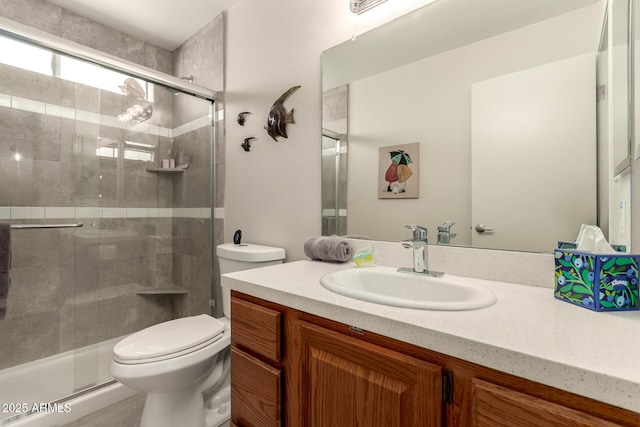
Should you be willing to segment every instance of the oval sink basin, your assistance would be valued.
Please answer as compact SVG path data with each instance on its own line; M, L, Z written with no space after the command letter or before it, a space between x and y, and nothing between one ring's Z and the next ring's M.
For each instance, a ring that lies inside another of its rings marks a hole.
M338 271L327 274L320 279L321 286L338 294L356 299L391 306L427 310L455 311L476 309L490 306L496 302L495 294L490 290L479 285L472 285L464 282L474 279L466 279L445 275L441 277L437 277L399 272L394 268L381 266L370 268L356 268Z

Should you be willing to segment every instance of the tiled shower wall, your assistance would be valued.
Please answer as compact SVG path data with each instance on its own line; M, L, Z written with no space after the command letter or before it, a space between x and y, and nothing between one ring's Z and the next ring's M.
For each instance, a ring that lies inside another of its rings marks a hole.
M18 162L9 159L9 155L0 157L2 180L0 187L0 204L11 207L11 223L82 222L86 225L78 230L14 230L12 283L7 304L7 317L0 322L0 334L11 351L1 353L0 366L5 367L119 336L179 315L172 296L136 295L136 290L161 286L170 281L172 244L171 218L106 218L109 212L118 213L117 209L170 208L173 195L172 185L145 171L143 162L96 156L96 149L100 144L142 139L151 144L160 146L169 144L162 137L145 135L129 130L47 114L47 106L56 106L59 111L94 113L97 118L111 116L133 101L123 96L45 77L10 66L0 66L0 92L5 100L10 96L11 104L0 107L0 151L8 154L17 147L25 158ZM155 121L160 124L164 116L159 113ZM161 100L156 102L158 112L162 111ZM45 105L44 114L37 108ZM76 213L89 216L76 218ZM50 93L52 86L60 89ZM46 97L31 97L40 93Z
M163 136L126 132L127 140L158 144L158 162L168 150L182 145L184 157L190 157L188 171L177 176L145 172L142 162L95 157L96 144L125 139L122 130L3 106L0 112L0 154L0 188L0 215L19 211L20 207L42 207L43 211L58 213L51 219L30 218L11 222L83 222L86 226L78 230L25 230L13 234L14 259L13 280L6 319L0 321L0 336L7 351L0 352L0 369L137 330L145 326L182 315L208 313L211 296L210 188L211 158L209 138L204 129L191 130L171 139ZM168 73L173 68L172 54L39 0L21 0L0 3L0 15ZM118 115L128 101L125 97L55 79L53 85L47 77L3 67L0 82L0 93L109 116ZM151 124L169 128L190 124L203 114L202 107L190 106L180 97L158 91ZM136 295L137 288L162 287L171 283L186 288L188 295ZM208 26L213 30L193 37L200 46L222 45L221 41L203 37L222 36L223 21L221 17ZM8 162L10 146L18 141L25 157L24 162ZM65 216L65 207L78 213L76 218ZM223 61L222 51L207 61ZM175 56L188 66L179 48Z

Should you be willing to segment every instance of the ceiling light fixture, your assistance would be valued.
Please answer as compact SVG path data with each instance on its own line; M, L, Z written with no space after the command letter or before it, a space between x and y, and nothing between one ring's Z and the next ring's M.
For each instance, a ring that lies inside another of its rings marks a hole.
M359 14L364 12L386 1L387 0L350 0L350 8L353 13Z

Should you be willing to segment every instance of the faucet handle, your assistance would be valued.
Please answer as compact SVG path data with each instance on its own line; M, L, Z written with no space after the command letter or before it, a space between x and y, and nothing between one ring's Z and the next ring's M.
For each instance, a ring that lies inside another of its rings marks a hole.
M456 223L452 221L447 221L437 227L438 231L450 232L451 227Z
M424 227L413 224L406 224L405 227L412 230L413 232L413 239L416 240L426 240L427 238L427 229Z

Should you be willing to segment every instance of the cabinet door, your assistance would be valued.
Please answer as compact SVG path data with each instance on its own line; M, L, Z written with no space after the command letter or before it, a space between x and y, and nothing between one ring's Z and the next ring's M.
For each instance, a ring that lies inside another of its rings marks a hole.
M272 367L234 347L231 347L231 422L239 426L265 427L270 426L277 427L282 425L281 408L281 371Z
M299 385L300 398L297 408L288 408L293 411L300 411L299 423L306 427L336 427L349 426L386 427L441 426L442 378L440 367L360 340L301 321L295 321L300 324L294 329L300 330L299 351L300 363L297 372L300 377Z
M613 427L619 425L557 404L490 383L474 379L472 387L472 415L473 425L477 427L511 427L515 426L524 427Z

